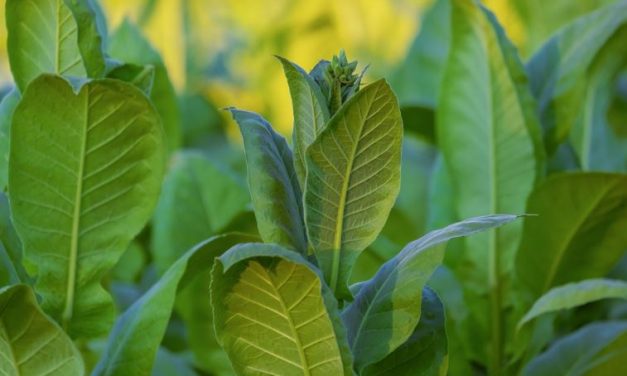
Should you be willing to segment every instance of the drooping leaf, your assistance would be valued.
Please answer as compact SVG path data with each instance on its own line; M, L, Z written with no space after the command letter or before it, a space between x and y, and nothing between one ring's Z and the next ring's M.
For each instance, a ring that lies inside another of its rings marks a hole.
M80 354L70 339L57 324L44 314L39 307L35 296L30 288L23 284L0 288L0 359L0 373L8 376L35 375L63 376L68 375L84 375L84 367Z
M181 120L181 115L175 90L169 78L167 70L158 52L154 49L136 26L126 19L113 33L108 40L107 52L113 57L127 63L145 66L152 65L156 71L150 97L160 115L166 135L166 142L168 151L172 152L180 146L182 141Z
M18 90L14 88L13 90L3 97L0 103L0 191L5 191L8 184L8 165L9 155L10 137L11 121L15 108L19 102L20 98L20 94Z
M188 284L200 273L211 268L215 258L226 250L239 242L254 241L250 236L235 234L214 237L202 242L187 252L138 300L119 317L109 337L103 356L93 372L92 376L137 374L148 375L152 369L154 361L174 306L176 294Z
M620 258L627 247L627 234L623 230L627 224L627 176L616 174L594 173L572 173L553 176L540 185L529 198L526 212L539 215L525 219L523 237L516 258L516 275L533 297L537 298L553 287L580 280L605 276Z
M235 218L245 210L250 199L244 184L232 172L221 168L198 152L183 151L173 155L170 164L170 169L166 175L153 221L152 242L153 257L158 272L163 273L182 255L193 246L204 239L222 232Z
M530 376L552 376L556 375L589 376L607 376L623 374L627 372L627 362L625 362L625 353L627 349L627 322L618 321L614 322L596 323L590 324L567 336L556 341L548 350L531 361L524 369L523 375Z
M576 307L598 300L612 298L618 298L627 299L627 282L617 280L601 279L591 279L580 282L571 283L551 289L537 300L531 308L518 323L517 327L520 328L530 321L543 314Z
M347 328L349 341L355 360L355 368L359 372L369 365L375 363L384 358L404 343L411 336L420 318L421 308L422 288L442 261L446 242L451 239L466 236L491 229L513 221L519 217L515 215L491 215L469 219L432 232L409 244L395 257L383 265L374 277L360 288L353 302L344 309L342 318Z
M99 78L103 76L106 68L103 39L107 37L107 32L104 28L104 25L98 22L97 7L95 0L63 0L64 4L71 12L75 21L77 29L76 33L77 39L77 47L81 54L85 69L88 76L94 78Z
M43 73L53 73L61 75L84 77L86 74L85 65L78 47L78 30L76 21L63 0L6 0L6 15L8 35L7 47L13 77L19 89L23 92L31 81Z
M311 144L306 153L307 173L304 197L305 205L305 221L310 242L325 279L331 288L339 296L348 296L347 282L354 262L359 253L374 241L383 227L400 189L400 170L402 135L402 122L396 97L385 80L379 80L363 88L347 101L333 117L317 139Z
M134 64L130 64L123 64L116 67L107 72L107 78L118 79L135 85L147 95L151 95L155 74L155 68L151 65L145 65L143 66Z
M275 374L296 375L352 375L352 361L337 309L337 303L329 290L310 264L298 254L273 244L243 244L233 248L223 255L215 265L212 274L211 299L214 309L215 327L218 339L227 352L236 372L242 375Z
M116 262L148 220L156 203L164 167L163 133L158 115L144 94L133 86L116 80L95 80L77 87L58 76L42 75L30 84L13 116L9 173L9 189L15 226L24 244L24 254L38 269L38 279L34 289L41 295L43 309L63 326L73 338L101 335L109 329L114 313L110 298L100 285L101 278Z
M326 100L321 91L317 83L299 66L282 57L278 57L283 66L284 72L288 82L292 99L294 119L293 133L294 147L294 163L299 183L304 186L306 172L305 161L305 153L307 149L314 141L324 128L330 117L329 110L326 104Z
M420 321L407 341L382 360L365 368L361 375L366 376L388 375L403 376L439 376L447 374L447 336L445 328L445 317L444 308L438 297L432 289L425 288L422 295L421 312Z
M588 69L605 45L627 22L627 1L618 1L591 13L583 16L561 29L538 50L527 64L531 89L538 101L540 118L542 124L546 146L550 155L557 147L567 136L572 125L580 114L583 107Z
M475 2L454 0L452 10L452 43L447 67L444 76L438 111L438 139L456 195L455 202L457 216L461 218L498 213L523 213L526 199L533 187L543 167L538 125L524 70L515 49L492 14L477 6ZM476 274L482 278L481 284L493 288L499 283L498 279L511 270L517 238L521 231L521 224L514 224L505 228L488 232L467 242L468 261L476 268Z
M229 109L238 124L244 140L248 174L248 181L259 232L265 243L274 243L305 253L307 249L307 240L303 220L301 191L298 183L294 166L292 152L284 139L272 129L271 125L260 116L252 113L235 109Z

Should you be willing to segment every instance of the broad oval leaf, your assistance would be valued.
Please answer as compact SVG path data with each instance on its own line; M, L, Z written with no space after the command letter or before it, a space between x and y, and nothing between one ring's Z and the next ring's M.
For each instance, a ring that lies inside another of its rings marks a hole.
M292 153L284 138L275 132L267 121L257 114L232 108L230 111L239 126L244 142L248 175L248 183L260 235L265 243L275 243L305 253L307 249L307 239L303 221L302 196L295 170Z
M211 269L215 258L226 250L239 242L254 241L254 237L238 234L229 234L214 237L200 243L186 253L175 263L166 272L148 291L119 317L110 335L103 354L92 375L96 376L109 375L149 375L172 313L177 293L194 280L198 274Z
M551 154L556 150L558 145L566 138L571 127L583 107L588 70L599 52L603 49L608 40L627 23L627 1L619 1L615 3L583 16L560 30L539 49L529 61L526 68L529 73L531 90L538 101L540 118L543 128L547 149Z
M621 375L627 373L627 362L625 362L625 352L627 348L627 322L620 321L590 324L558 340L544 353L533 359L524 369L522 374L526 376L553 376L558 375L581 376L598 376Z
M337 310L337 303L324 283L311 265L298 254L275 245L267 244L243 244L233 248L223 255L214 266L211 290L211 299L214 309L215 327L218 339L227 352L234 368L238 374L245 375L274 374L289 375L353 375L350 355Z
M499 213L524 213L524 204L543 168L539 126L535 114L535 108L524 71L515 49L492 14L478 6L475 1L455 0L452 4L452 42L439 100L437 129L438 140L456 195L455 200L456 214L460 218ZM495 287L502 276L512 269L513 258L522 224L518 223L505 228L488 232L467 242L467 261L472 264L481 280L476 282L484 289Z
M553 288L538 299L517 325L518 329L530 321L541 315L548 313L579 306L602 299L617 298L627 299L627 282L617 280L601 279L590 279Z
M25 257L39 268L35 291L41 295L43 309L60 323L73 338L97 336L107 332L113 319L114 310L109 297L100 284L101 277L112 267L150 217L158 196L164 165L163 134L158 115L144 94L132 85L115 80L92 81L76 88L59 76L42 75L30 84L13 116L9 173L9 189L15 226L24 244Z
M19 89L23 92L31 81L41 74L46 73L82 77L86 76L85 64L78 48L78 28L72 13L63 0L6 0L6 15L8 34L8 53L12 73Z
M627 225L627 177L619 174L591 173L573 173L556 175L548 179L535 190L528 200L527 212L539 215L527 218L524 223L523 238L516 257L516 274L523 286L536 299L553 287L588 278L596 278L606 275L621 257L627 247L627 234L624 230Z
M333 291L340 296L348 296L347 282L354 262L359 253L374 241L383 227L393 206L400 189L400 176L402 133L402 122L397 100L389 85L382 79L365 87L344 103L306 153L307 173L304 197L305 203L305 219L309 239L325 279Z
M198 242L222 232L240 214L245 211L250 200L243 181L228 170L220 168L200 152L182 151L172 156L170 167L162 186L162 190L153 219L152 249L155 265L159 273L165 272L177 259Z
M470 235L506 224L519 218L515 215L492 215L468 219L431 232L409 244L395 257L383 265L374 277L366 283L362 284L352 303L346 307L342 313L342 318L347 328L349 341L355 360L355 367L359 373L367 366L381 360L400 346L410 337L419 321L421 313L421 304L422 288L442 261L446 242L451 239Z
M283 65L284 72L287 79L291 94L294 118L293 133L294 155L294 164L300 185L304 185L306 172L305 161L305 153L307 149L315 140L319 134L325 127L330 117L329 110L327 106L326 101L317 83L302 68L286 59L281 57L277 57Z
M79 352L70 339L57 324L44 314L39 307L35 296L29 286L23 285L15 285L0 288L0 360L0 373L7 376L34 375L62 376L69 375L85 375L84 366Z
M435 292L426 286L422 293L421 314L420 320L410 338L390 354L380 361L365 368L361 375L366 376L388 375L403 376L442 376L447 374L448 341L445 326L445 314L443 305Z

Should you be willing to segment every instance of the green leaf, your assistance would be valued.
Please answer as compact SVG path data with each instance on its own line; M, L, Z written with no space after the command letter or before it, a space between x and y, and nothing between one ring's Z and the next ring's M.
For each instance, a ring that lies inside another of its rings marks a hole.
M259 232L265 243L275 243L305 253L307 249L307 240L303 220L301 194L294 167L292 153L283 137L276 133L265 119L254 113L233 109L229 109L238 124L244 140L248 174L248 181Z
M614 322L596 323L590 324L571 334L555 342L548 350L531 361L524 369L523 375L534 376L553 376L558 375L581 376L613 376L627 373L627 362L625 362L625 353L627 349L627 322Z
M482 9L471 1L454 0L453 5L453 36L448 65L445 71L438 109L438 139L456 195L455 200L456 211L459 218L466 218L479 215L501 213L524 213L524 204L543 168L538 124L534 116L535 110L527 84L526 76L515 49L492 14ZM467 243L468 260L482 279L481 285L493 289L499 284L498 280L512 269L517 236L521 233L521 223L475 237Z
M0 103L0 191L5 191L8 184L8 166L10 141L11 121L15 109L20 100L20 94L18 90L14 88L7 94L3 97Z
M521 320L517 323L518 330L525 324L539 316L544 314L572 308L603 299L616 298L627 299L627 282L615 280L603 279L590 279L553 288L539 298Z
M400 176L402 133L402 122L396 97L385 80L379 80L363 88L347 101L333 117L317 139L311 144L306 153L307 173L304 198L305 204L305 221L310 242L325 279L337 296L349 296L347 283L354 261L361 252L374 241L383 227L400 189Z
M519 217L515 215L491 215L468 219L431 232L409 244L395 257L383 265L374 277L360 288L353 302L344 309L342 316L348 332L348 338L355 360L355 367L359 373L367 366L383 359L404 343L410 337L419 321L421 312L422 288L442 261L446 242L451 239L475 234L513 221Z
M152 65L155 70L154 82L150 94L150 98L160 115L166 135L167 151L172 152L180 146L182 141L181 120L181 114L175 90L169 78L167 70L159 53L154 49L136 26L126 19L113 33L108 40L107 52L113 57L124 62L143 66Z
M255 241L250 236L235 234L230 234L210 238L196 246L183 255L147 292L120 316L109 336L106 348L100 361L93 372L92 376L109 375L148 375L152 369L154 361L173 309L177 292L185 288L198 274L211 268L215 258L227 249L240 242Z
M182 376L197 376L197 374L189 364L181 357L174 354L162 347L158 350L151 376L169 376L173 375Z
M115 80L95 80L76 88L60 76L42 75L29 85L13 116L9 173L9 188L15 226L24 244L24 254L38 269L38 279L34 289L41 295L43 309L60 323L72 338L97 336L107 332L113 319L114 311L109 297L100 284L101 278L116 262L148 220L156 203L164 168L163 132L156 112L144 94L131 85Z
M421 318L414 331L407 341L382 360L366 368L360 375L367 376L385 375L408 376L447 375L447 336L445 328L445 315L443 306L435 292L429 288L425 288L422 295Z
M295 170L300 184L304 186L306 173L305 160L305 153L307 149L315 140L320 133L324 128L330 117L329 110L326 103L327 103L318 85L302 68L286 59L277 56L283 66L284 72L288 82L292 99L294 119L293 131L294 149L295 158L294 159Z
M155 72L155 68L151 65L122 64L112 69L107 73L106 77L109 78L118 79L133 84L141 90L147 95L150 96L154 82Z
M627 247L627 233L623 230L627 225L627 177L619 174L591 173L573 173L552 176L537 188L529 198L527 212L539 215L525 219L523 237L516 259L516 275L523 286L535 299L553 287L588 278L597 278L605 276L619 260Z
M197 243L221 232L240 214L245 211L250 199L244 183L239 181L231 172L221 168L198 152L183 151L173 155L170 166L162 187L162 191L153 219L152 248L155 265L159 273L163 273L183 254Z
M30 288L24 285L14 285L0 289L0 359L0 373L8 376L29 375L47 375L51 376L84 375L84 367L80 354L71 341L59 326L42 312L37 303L36 298Z
M77 43L88 77L99 78L104 75L106 66L103 44L103 40L107 33L103 26L98 21L97 6L93 0L63 0L64 3L71 12L76 23L77 31Z
M0 287L6 284L25 283L30 283L30 278L22 264L23 255L22 252L22 244L16 232L11 219L11 213L8 198L4 193L0 193L0 245L2 249L0 251L6 274L5 278L8 283L4 284L0 283ZM0 276L4 273L0 268Z
M219 259L212 272L211 299L214 308L215 328L219 341L228 353L235 371L242 375L274 374L289 375L353 375L351 357L337 310L337 304L331 293L310 264L298 254L273 244L244 244L232 248Z
M19 89L23 92L30 81L43 73L54 73L60 75L86 77L85 65L78 47L78 30L76 22L72 14L63 1L59 0L6 0L6 15L8 35L7 47L12 73Z
M572 125L580 114L584 103L586 84L589 72L589 68L605 45L627 21L627 2L620 1L583 16L561 29L538 50L527 64L532 92L538 100L540 119L543 127L545 143L549 154L553 153L561 142L566 139Z

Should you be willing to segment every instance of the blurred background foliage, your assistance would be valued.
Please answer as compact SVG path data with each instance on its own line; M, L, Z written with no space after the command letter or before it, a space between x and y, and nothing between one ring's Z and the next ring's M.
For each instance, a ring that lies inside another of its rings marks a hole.
M280 55L297 62L309 70L321 57L328 58L343 47L350 58L357 59L364 65L369 64L368 77L388 76L402 62L420 28L422 15L432 4L434 0L277 0L269 1L247 0L99 0L107 19L109 32L113 33L126 18L137 24L162 56L173 84L179 94L188 93L199 94L219 108L232 105L261 113L270 120L277 129L286 134L290 133L292 119L289 92L280 65L272 56ZM528 57L555 29L580 15L611 1L608 0L560 1L520 0L485 0L484 4L495 13L524 57ZM10 76L6 52L6 29L3 18L0 39L0 83L9 84ZM230 121L225 114L215 111L213 121Z

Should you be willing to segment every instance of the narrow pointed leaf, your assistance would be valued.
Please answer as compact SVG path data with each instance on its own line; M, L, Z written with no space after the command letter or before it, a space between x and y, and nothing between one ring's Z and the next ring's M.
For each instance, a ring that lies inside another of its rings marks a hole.
M331 293L310 264L298 254L275 245L267 244L243 244L233 248L223 255L214 266L211 290L211 299L214 309L215 327L218 339L227 352L236 372L241 375L277 374L286 375L353 375L350 355L337 310L337 304Z
M379 80L363 88L347 101L333 117L327 126L306 152L307 174L305 193L305 217L309 239L325 278L331 288L340 296L348 296L347 283L354 261L359 254L376 239L382 229L399 192L402 133L402 122L396 97L385 80Z
M445 328L445 314L443 305L435 292L429 288L425 288L422 295L421 312L420 320L414 331L407 341L400 346L393 352L380 361L365 368L363 376L393 375L398 376L438 376L447 374L447 359L448 353L447 336Z
M627 349L627 322L618 321L614 322L595 323L588 325L569 335L558 340L548 350L531 361L521 373L526 376L552 376L556 375L589 376L621 375L627 373L627 362L625 362L625 353Z
M288 82L292 99L294 119L293 133L294 145L294 160L296 172L301 186L304 185L306 172L305 161L305 152L324 128L330 117L329 110L326 105L326 101L319 87L316 83L302 68L286 59L278 57L283 66L284 72Z
M68 375L84 375L84 367L80 354L70 339L57 324L44 314L39 307L35 296L30 288L23 284L0 288L0 360L0 373L8 376L33 375L63 376Z
M214 237L200 243L186 253L175 263L168 270L148 291L119 317L110 335L103 354L92 375L96 376L111 375L126 375L130 374L147 375L151 372L156 355L166 330L174 305L177 292L185 288L198 274L211 269L214 259L226 250L239 242L254 241L254 237L237 234L229 234ZM209 331L206 336L212 335Z
M537 217L530 217L525 219L523 236L516 260L516 273L523 286L533 297L538 298L553 287L588 278L595 278L606 275L621 257L627 247L627 233L623 230L627 225L627 177L619 174L591 173L573 173L559 175L549 178L534 191L528 201L527 212L537 214Z
M292 152L284 138L275 132L267 121L258 115L253 113L234 109L229 109L239 126L244 142L248 174L248 183L260 235L265 243L274 243L305 253L307 249L307 240L303 221L301 192L294 167Z
M86 77L85 65L78 47L78 30L76 22L72 14L63 1L59 0L6 0L6 15L8 35L8 53L12 73L19 89L23 92L30 81L43 73L52 73L61 75Z
M531 308L519 322L517 327L519 329L525 324L539 316L548 313L572 308L603 299L616 298L627 299L627 282L617 280L599 279L591 279L580 282L563 285L552 289L538 299Z
M491 229L513 221L519 217L515 215L489 215L465 220L438 230L433 231L406 246L398 255L383 265L373 278L361 286L353 302L344 309L342 318L347 328L349 343L355 358L355 367L359 372L369 365L380 361L404 343L410 337L419 321L421 313L422 288L442 261L446 242L451 239L470 235Z
M16 228L24 244L25 257L38 267L36 292L41 295L43 309L60 323L73 338L102 335L109 329L114 315L112 301L100 284L101 277L112 267L150 217L158 196L164 165L163 134L158 115L144 94L132 85L115 80L96 80L75 88L60 76L42 75L30 84L13 116L9 173L9 189L11 193L11 207Z

